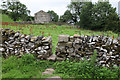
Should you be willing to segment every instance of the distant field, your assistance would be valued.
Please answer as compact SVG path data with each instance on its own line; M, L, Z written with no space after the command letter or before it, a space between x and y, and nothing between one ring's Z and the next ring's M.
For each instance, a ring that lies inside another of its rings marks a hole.
M86 30L74 27L73 27L66 25L60 25L62 26L54 25L21 25L13 26L9 25L5 25L1 27L5 28L9 28L16 31L19 31L24 34L30 35L41 36L43 34L45 36L52 36L53 44L53 51L55 54L55 47L57 43L58 39L58 36L61 35L67 35L74 36L72 35L77 34L80 35L78 34L83 35L103 35L107 36L107 35L112 37L114 34L115 39L118 35L110 31L104 32L96 31Z

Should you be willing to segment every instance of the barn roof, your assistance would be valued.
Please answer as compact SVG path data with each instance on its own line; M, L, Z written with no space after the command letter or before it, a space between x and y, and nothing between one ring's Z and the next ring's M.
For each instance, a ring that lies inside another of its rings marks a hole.
M39 11L34 14L36 15L37 13L41 13L50 14L42 10Z

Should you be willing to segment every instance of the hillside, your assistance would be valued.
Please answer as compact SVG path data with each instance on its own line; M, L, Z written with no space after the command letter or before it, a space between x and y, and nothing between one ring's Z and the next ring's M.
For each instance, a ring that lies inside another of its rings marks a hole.
M15 22L7 15L1 14L3 15L0 14L1 17L2 15L2 22ZM0 20L1 22L1 18Z

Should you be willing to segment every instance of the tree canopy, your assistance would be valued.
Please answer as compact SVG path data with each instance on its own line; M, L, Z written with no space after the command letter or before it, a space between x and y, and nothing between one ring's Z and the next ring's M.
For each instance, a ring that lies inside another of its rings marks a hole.
M98 30L105 30L120 31L118 30L120 26L119 23L120 25L119 20L119 18L116 12L116 8L113 8L109 2L108 0L104 2L102 1L104 0L98 0L98 2L93 4L93 3L89 1L90 2L71 2L68 6L68 10L66 10L64 14L60 17L60 21L65 22L69 23L68 22L70 21L73 22L73 23L78 25L83 28L87 29Z
M84 2L72 2L67 6L68 8L68 10L70 10L72 14L72 19L75 24L79 22L80 20L80 15L82 8L82 7L84 4Z
M92 14L91 18L92 24L91 23L92 29L102 29L106 28L110 27L108 28L113 27L108 24L114 21L117 21L118 19L117 13L115 12L116 10L116 8L113 8L109 2L99 2L97 3L96 3L92 9Z
M78 24L82 25L80 26L86 29L89 27L90 27L91 23L92 10L93 6L92 2L86 2L82 8L80 16L80 23Z
M60 16L60 21L63 22L72 23L72 13L68 10L67 9L64 13L64 15Z

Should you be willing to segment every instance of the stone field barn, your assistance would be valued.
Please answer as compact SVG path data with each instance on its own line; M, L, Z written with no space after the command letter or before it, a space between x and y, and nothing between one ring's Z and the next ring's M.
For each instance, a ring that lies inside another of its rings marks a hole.
M36 13L35 14L35 18L34 16L35 23L49 23L51 21L50 14L46 12L45 12L42 10Z

